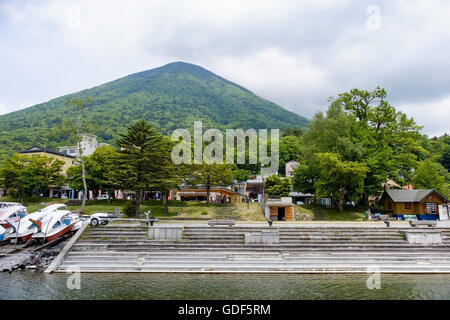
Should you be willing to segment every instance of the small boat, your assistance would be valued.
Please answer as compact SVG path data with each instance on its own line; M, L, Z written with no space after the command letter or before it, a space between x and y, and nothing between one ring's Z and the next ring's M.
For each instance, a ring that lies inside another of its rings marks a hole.
M74 226L79 222L79 218L77 214L74 214L67 210L59 210L46 215L42 220L38 221L34 219L29 220L39 229L32 235L32 239L39 242L52 241L57 239L63 235L71 231Z
M0 242L4 241L6 236L6 229L1 226L0 227Z
M2 210L4 210L10 207L14 206L18 206L22 205L20 203L12 202L0 202L0 212L1 214Z
M31 238L34 233L38 231L38 227L31 220L41 221L45 217L51 213L63 210L68 211L67 205L63 204L53 204L44 208L32 213L27 215L21 219L17 221L13 221L9 220L7 222L11 227L11 231L7 234L7 238L11 240L11 243L13 243L17 240L19 242L27 242Z
M0 213L0 225L5 228L9 228L10 226L11 225L7 222L10 221L18 221L23 217L27 215L27 211L26 207L23 206L19 204L20 205L9 206L2 209Z

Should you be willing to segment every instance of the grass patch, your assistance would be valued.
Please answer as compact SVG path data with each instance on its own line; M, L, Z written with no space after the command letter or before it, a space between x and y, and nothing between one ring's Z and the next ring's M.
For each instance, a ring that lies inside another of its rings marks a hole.
M360 206L352 207L345 207L343 212L339 212L337 208L327 208L317 205L295 205L295 211L304 214L310 214L313 220L318 221L363 221L365 210L366 212L367 207L358 207ZM371 206L372 212L380 208L372 207Z

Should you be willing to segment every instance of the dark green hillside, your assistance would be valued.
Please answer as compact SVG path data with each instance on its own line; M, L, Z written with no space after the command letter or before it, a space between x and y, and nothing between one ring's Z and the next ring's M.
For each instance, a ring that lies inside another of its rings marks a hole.
M157 127L165 134L169 134L176 128L192 128L194 120L202 120L204 127L227 128L280 128L302 128L308 124L308 120L260 97L240 86L218 76L201 67L187 63L177 62L154 69L130 75L108 83L70 95L57 98L45 103L5 115L0 116L0 159L16 151L33 145L54 148L66 143L66 137L61 135L58 127L64 118L69 116L71 111L63 102L70 97L81 97L90 96L93 100L88 110L88 117L98 125L97 135L100 141L113 142L118 132L123 130L128 123L134 120L143 118Z

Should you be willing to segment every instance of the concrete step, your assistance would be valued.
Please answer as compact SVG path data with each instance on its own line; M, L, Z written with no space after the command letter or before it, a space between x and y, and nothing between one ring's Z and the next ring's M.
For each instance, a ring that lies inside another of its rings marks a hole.
M301 258L297 257L264 257L256 258L253 256L246 257L246 256L233 257L219 256L176 256L178 255L168 256L135 255L133 256L105 256L101 257L89 256L70 256L65 259L64 263L71 264L104 263L113 263L111 264L143 261L146 263L169 263L180 264L213 262L226 263L281 263L286 264L290 263L313 264L321 263L328 264L336 264L336 265L348 263L372 264L389 263L414 263L421 264L438 263L450 265L450 258L423 258L417 257L413 258L409 257L400 258L394 257L360 257L356 258L350 257L305 257Z
M380 245L376 246L348 245L344 246L320 245L307 245L301 246L297 245L293 246L287 244L283 246L276 246L272 245L262 246L240 245L240 244L219 245L211 244L207 245L197 244L182 245L178 244L165 244L139 245L122 245L77 243L73 246L72 251L103 251L107 250L118 251L123 251L144 252L158 250L174 251L179 250L189 251L189 252L202 250L211 252L219 250L266 252L264 251L289 252L320 251L334 251L338 252L347 251L407 251L423 250L434 251L449 251L450 247L445 245L425 246L397 245L395 246L390 245L384 246Z
M185 253L182 251L177 252L171 251L166 252L158 250L153 251L138 252L120 251L111 251L81 252L73 251L69 252L67 256L77 257L92 256L98 257L109 256L114 256L118 257L125 256L135 256L140 255L159 257L171 257L175 254L181 256L185 256L194 257L198 256L202 257L204 256L213 257L217 256L224 257L238 257L242 256L249 257L295 257L299 258L308 257L334 257L338 258L369 257L381 257L418 258L450 258L450 252L440 252L438 253L426 250L418 251L401 251L394 253L390 251L372 252L347 252L323 251L318 253L312 252L290 252L282 253L274 252L222 251L216 251L212 252L208 251L200 251Z
M345 264L339 265L319 264L315 265L305 264L288 264L284 265L276 264L270 265L240 264L209 264L211 263L182 265L168 264L153 264L149 265L145 264L140 265L136 264L109 265L101 264L81 265L80 272L180 272L223 272L232 273L237 272L242 273L275 272L291 272L295 273L324 272L331 273L336 272L351 273L355 272L362 273L367 273L368 266L364 264ZM389 265L376 265L381 273L450 273L450 266L438 264L426 265L411 264ZM64 273L70 265L63 265L57 270Z

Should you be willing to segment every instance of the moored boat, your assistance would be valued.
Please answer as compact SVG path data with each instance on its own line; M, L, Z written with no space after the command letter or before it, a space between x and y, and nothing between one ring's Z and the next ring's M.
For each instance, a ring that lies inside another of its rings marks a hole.
M74 214L67 210L63 210L61 211L56 211L44 217L42 220L38 221L34 219L29 219L33 224L37 226L38 229L39 230L32 235L32 239L40 242L49 241L49 242L57 239L72 230L72 229L79 220L78 215Z
M6 234L6 229L1 226L0 227L0 242L3 242L5 240Z
M10 227L10 225L7 221L11 221L15 222L18 221L22 218L27 215L27 208L19 204L18 205L10 206L1 209L0 214L0 225L5 229Z
M37 225L32 222L32 220L39 221L43 219L48 215L58 211L68 211L66 204L53 204L44 208L32 213L27 215L21 219L17 221L6 220L11 227L11 231L7 234L7 238L13 243L17 240L19 242L26 242L31 238L34 233L38 231Z

